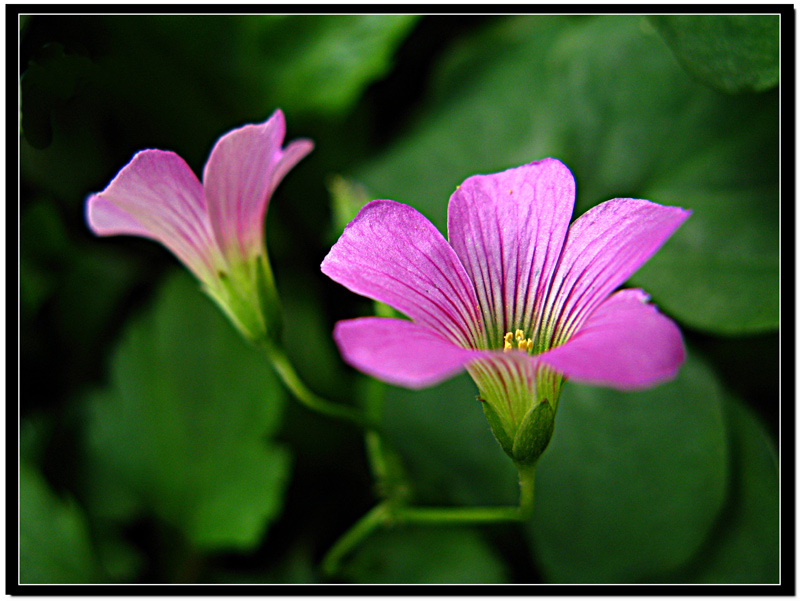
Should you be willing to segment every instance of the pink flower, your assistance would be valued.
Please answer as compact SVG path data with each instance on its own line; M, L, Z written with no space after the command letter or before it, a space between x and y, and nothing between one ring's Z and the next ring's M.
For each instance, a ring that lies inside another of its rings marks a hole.
M141 236L156 240L172 251L201 281L207 293L215 299L247 337L255 339L264 336L268 328L261 305L276 302L274 287L265 248L264 218L271 195L288 171L313 149L311 140L297 140L282 148L285 131L285 118L279 109L265 123L245 126L227 133L217 141L205 166L202 184L183 159L173 152L152 149L138 152L103 191L89 196L86 207L88 225L95 234L103 236L123 234Z
M390 383L411 388L427 387L466 369L477 383L492 430L507 453L519 463L535 461L548 442L562 385L567 378L624 389L647 387L674 377L685 356L678 326L655 309L642 289L615 290L659 248L690 214L686 210L634 199L612 199L593 208L569 226L575 198L575 182L569 170L557 160L547 159L499 173L469 177L451 196L448 211L448 241L414 208L389 200L375 200L363 207L322 262L322 272L352 291L388 304L412 320L372 317L340 321L333 334L345 360L363 372Z

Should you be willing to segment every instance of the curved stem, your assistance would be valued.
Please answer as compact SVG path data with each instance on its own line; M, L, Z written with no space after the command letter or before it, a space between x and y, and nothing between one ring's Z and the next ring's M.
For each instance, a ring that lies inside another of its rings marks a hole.
M369 430L378 430L377 424L363 412L355 408L329 401L317 395L307 388L295 371L284 350L270 343L265 341L259 345L266 353L275 371L297 400L310 409L329 416L349 421Z
M341 559L352 549L356 546L376 528L385 522L388 516L388 502L383 502L375 507L366 514L337 541L324 557L321 565L324 573L328 576L334 575L338 570Z
M522 498L520 507L499 506L495 507L410 507L396 504L389 500L380 503L364 516L334 544L322 561L323 572L329 577L337 573L341 559L378 527L389 524L472 524L527 521L528 516L527 507L523 511Z

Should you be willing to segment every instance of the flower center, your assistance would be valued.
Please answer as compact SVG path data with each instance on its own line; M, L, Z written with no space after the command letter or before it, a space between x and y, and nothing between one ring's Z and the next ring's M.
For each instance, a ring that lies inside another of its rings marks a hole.
M513 344L516 340L517 350L525 351L531 353L533 349L533 343L532 338L525 338L524 332L520 329L517 329L515 333L507 332L504 337L504 344L503 351L507 352L513 349Z

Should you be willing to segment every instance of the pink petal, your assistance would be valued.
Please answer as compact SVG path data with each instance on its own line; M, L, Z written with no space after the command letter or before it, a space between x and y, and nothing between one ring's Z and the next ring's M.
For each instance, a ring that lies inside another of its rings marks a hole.
M505 332L522 329L528 337L532 335L533 319L541 315L541 307L566 236L574 205L575 185L572 173L561 163L553 158L540 161L492 175L479 175L468 178L451 197L448 212L449 240L474 283L487 325L491 344L498 345Z
M314 146L313 142L308 139L298 139L293 141L281 151L280 157L273 170L269 197L271 195L288 172L301 160L313 150Z
M481 356L485 352L461 348L438 333L425 326L406 320L390 318L369 317L337 322L334 331L334 338L345 361L366 374L395 385L416 389L430 386L445 380L459 372L472 360Z
M214 273L219 260L205 207L202 186L188 165L176 153L158 150L145 150L136 154L103 191L87 198L87 222L95 234L103 236L123 234L147 237L161 242L202 279L206 279Z
M388 304L450 340L463 346L481 346L482 338L478 305L473 286L458 258L441 234L428 220L412 207L389 200L377 200L366 204L346 228L321 265L322 272L354 292Z
M254 256L261 252L263 245L264 215L272 193L284 175L313 148L313 144L306 140L296 141L284 151L280 148L285 135L285 120L282 112L278 109L264 124L247 125L227 133L217 141L205 166L203 180L210 221L220 247L229 259Z
M674 378L685 357L680 331L674 322L660 313L654 305L647 303L648 296L640 289L626 289L613 294L600 304L566 343L536 357L570 378L589 383L611 386L623 389L633 389L646 387Z
M548 318L542 329L551 334L553 344L562 344L590 313L613 291L653 255L688 217L690 212L680 208L662 206L645 200L631 199L614 199L596 206L576 220L569 230L557 271L554 276L544 313Z

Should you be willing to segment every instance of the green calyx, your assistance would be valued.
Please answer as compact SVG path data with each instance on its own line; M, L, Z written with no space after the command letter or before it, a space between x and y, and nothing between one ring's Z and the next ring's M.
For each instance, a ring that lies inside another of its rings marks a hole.
M482 407L490 428L503 450L519 467L535 465L552 438L558 401L563 383L563 377L543 366L539 366L535 375L528 377L514 371L471 371L481 392Z
M205 282L203 287L205 291L219 306L241 333L250 341L256 343L264 341L279 341L282 327L282 314L279 298L270 266L265 254L262 253L245 261L233 266L227 271L220 270L214 282Z
M546 400L542 400L531 408L513 433L509 431L489 402L483 402L482 406L489 425L496 439L506 454L517 464L526 466L535 464L548 445L554 430L555 410L552 404Z

